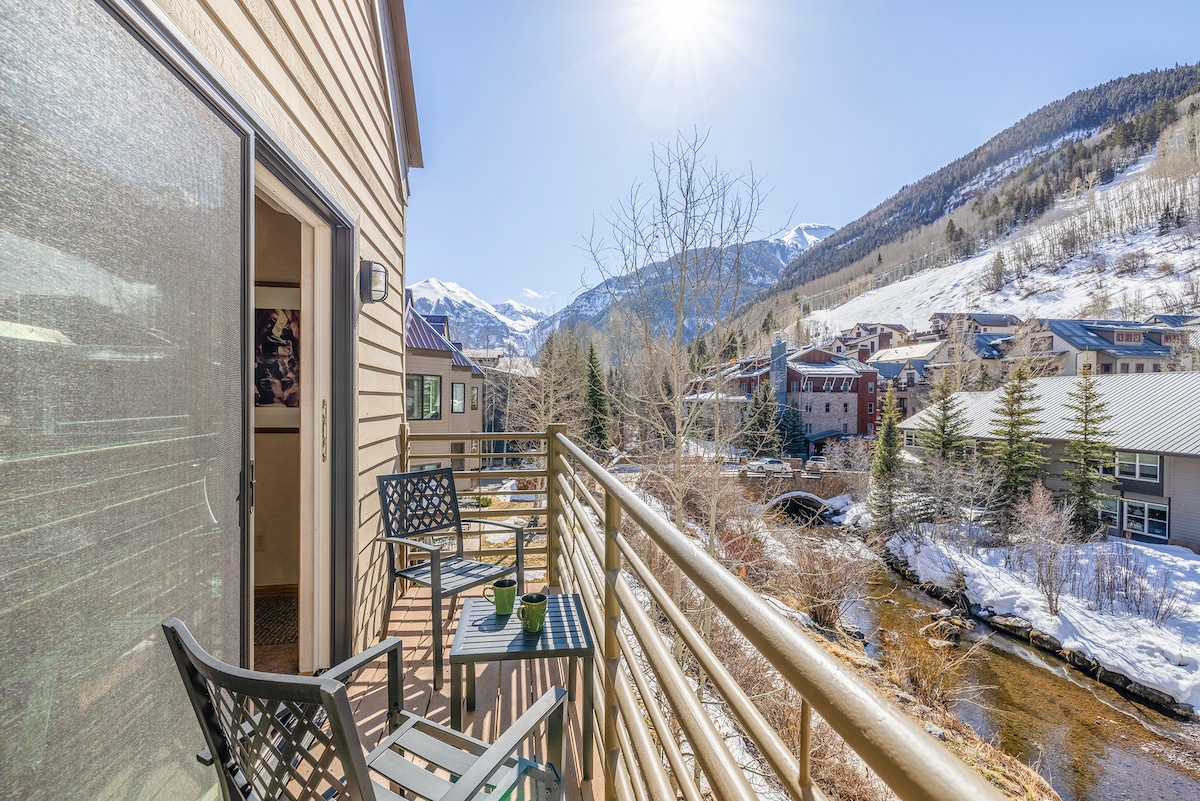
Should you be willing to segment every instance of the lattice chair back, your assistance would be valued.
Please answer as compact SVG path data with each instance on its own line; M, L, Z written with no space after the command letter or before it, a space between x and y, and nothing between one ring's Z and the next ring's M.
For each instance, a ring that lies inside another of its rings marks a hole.
M209 753L220 768L218 772L224 801L280 800L375 801L375 795L343 682L315 677L284 677L237 668L221 662L203 650L180 621L171 618L162 625L204 734Z
M461 534L460 515L452 468L444 468L434 470L379 476L378 483L386 536L399 537L421 536L450 528Z

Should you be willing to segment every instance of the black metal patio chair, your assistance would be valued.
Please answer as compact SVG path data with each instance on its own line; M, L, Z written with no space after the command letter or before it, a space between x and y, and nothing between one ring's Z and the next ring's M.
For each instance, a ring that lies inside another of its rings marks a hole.
M217 768L222 801L399 801L410 794L439 801L509 798L506 794L536 780L546 796L561 801L566 690L554 686L491 745L403 710L403 678L399 639L393 637L315 677L275 675L228 666L203 650L181 622L172 617L162 625L208 746L196 758ZM388 662L388 735L367 754L350 710L345 681L366 664L386 655ZM545 761L538 763L519 754L518 749L545 722L548 727Z
M404 579L412 583L430 588L433 631L434 689L441 690L444 670L443 629L442 600L461 592L488 583L515 572L518 596L524 593L524 526L494 521L461 518L452 469L442 469L379 476L378 483L384 530L383 538L388 550L389 598L393 598L396 579ZM516 557L514 565L499 565L465 558L463 523L474 523L513 530L516 538ZM404 545L425 552L429 557L412 564ZM444 552L437 539L454 536L454 552Z

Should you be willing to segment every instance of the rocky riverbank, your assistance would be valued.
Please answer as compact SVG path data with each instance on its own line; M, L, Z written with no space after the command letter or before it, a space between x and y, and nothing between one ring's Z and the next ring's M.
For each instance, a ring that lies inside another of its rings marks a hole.
M1069 664L1099 681L1131 696L1153 708L1187 721L1200 721L1200 717L1192 705L1180 702L1165 692L1148 686L1127 675L1105 668L1094 658L1082 650L1065 648L1057 638L1036 628L1030 621L1011 614L997 614L992 608L973 603L963 589L949 589L924 580L908 564L889 549L885 549L885 562L893 569L927 593L958 608L995 629L1016 637L1041 650L1054 654Z

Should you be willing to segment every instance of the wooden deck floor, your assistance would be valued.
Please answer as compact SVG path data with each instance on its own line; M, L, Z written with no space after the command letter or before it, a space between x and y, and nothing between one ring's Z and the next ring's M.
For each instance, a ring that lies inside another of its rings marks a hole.
M477 667L477 699L475 712L463 711L463 730L470 735L490 743L551 686L567 687L567 659L545 659L529 661L506 661ZM447 658L444 683L440 691L434 691L430 610L428 590L411 588L393 607L388 635L402 638L405 681L404 708L444 725L450 725L450 672ZM582 694L580 690L567 710L566 769L566 799L586 801L603 797L603 773L599 737L596 738L592 780L583 781L581 768L582 726L595 723L582 720ZM378 661L349 686L350 697L365 743L376 744L384 730L386 662ZM444 648L447 656L461 606L461 599L444 602L454 613L443 636ZM527 582L527 591L556 591L535 582ZM531 748L539 755L544 754L544 743L539 742ZM479 590L471 590L468 596L481 594Z

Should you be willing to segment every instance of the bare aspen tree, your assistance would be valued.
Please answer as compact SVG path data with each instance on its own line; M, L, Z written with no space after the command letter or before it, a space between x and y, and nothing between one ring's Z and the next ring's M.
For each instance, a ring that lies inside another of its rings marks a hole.
M651 183L634 183L626 197L603 218L608 236L593 231L587 243L610 301L609 323L623 341L624 390L614 401L629 430L623 442L669 495L674 523L687 532L685 501L691 491L709 500L705 538L710 554L719 548L717 503L722 457L740 433L742 412L717 369L702 385L694 384L693 343L698 335L705 335L713 354L724 354L734 334L727 322L742 298L742 244L752 239L763 195L756 177L725 171L702 153L707 137L696 133L653 148ZM711 441L715 459L699 458L698 442ZM673 577L674 601L679 602L680 582L677 568ZM709 616L706 610L702 624L707 632Z

